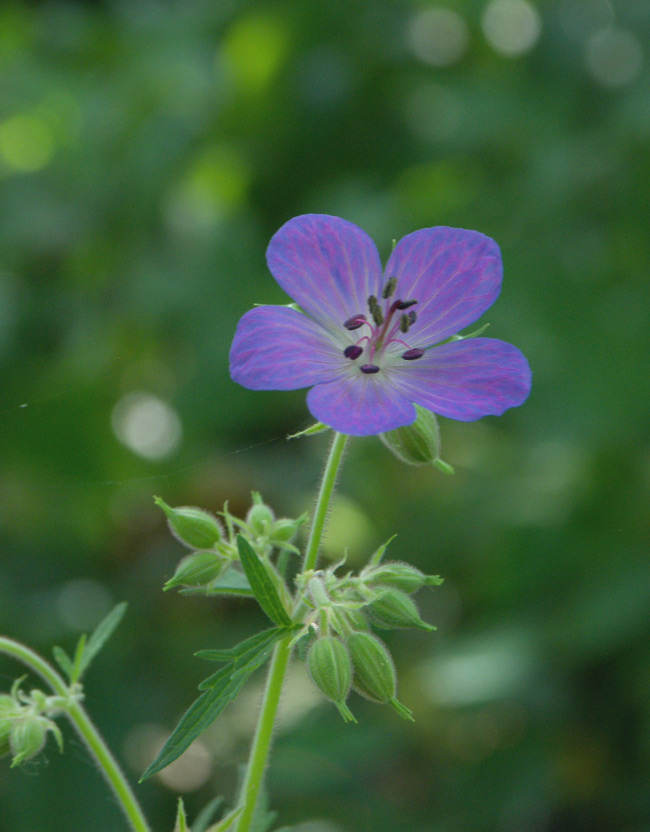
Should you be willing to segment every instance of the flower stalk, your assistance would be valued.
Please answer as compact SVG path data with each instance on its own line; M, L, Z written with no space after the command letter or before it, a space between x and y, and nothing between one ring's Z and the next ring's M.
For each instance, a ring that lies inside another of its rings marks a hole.
M79 735L94 758L102 774L111 788L122 810L134 832L150 832L150 827L138 802L127 780L105 742L80 702L76 691L72 691L61 676L41 657L25 645L5 637L0 637L0 652L10 656L20 661L43 679L61 699L61 709L68 717Z
M272 738L274 726L282 688L291 654L292 634L276 644L268 674L264 696L240 796L241 811L236 826L237 832L249 832L253 821L259 793L262 785ZM335 433L319 489L314 516L304 556L303 572L315 568L328 514L348 438L345 434ZM294 619L298 619L303 607L300 602L294 611Z

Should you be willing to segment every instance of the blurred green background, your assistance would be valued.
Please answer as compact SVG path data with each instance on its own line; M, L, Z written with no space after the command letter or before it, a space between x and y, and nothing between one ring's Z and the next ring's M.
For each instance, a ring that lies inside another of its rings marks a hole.
M400 697L418 713L414 726L355 696L351 704L361 723L350 727L314 693L298 665L285 693L286 715L274 746L269 788L279 825L318 818L301 832L650 832L650 479L649 422L650 1L646 0L475 0L426 3L403 0L118 0L102 3L8 1L0 9L0 631L48 654L54 642L68 649L120 599L130 602L126 619L87 677L87 705L134 782L192 698L207 666L192 655L197 649L230 645L264 623L252 603L185 598L160 591L182 554L151 499L245 512L255 488L284 516L310 510L328 440L322 436L286 443L285 436L309 424L304 393L252 393L230 382L226 356L238 317L255 302L287 302L265 268L264 251L273 232L293 215L310 212L337 214L364 227L387 256L393 239L428 225L477 228L499 241L506 269L502 296L486 316L491 335L518 345L530 360L535 381L529 402L503 416L466 424L441 420L444 458L456 467L455 477L400 465L374 437L351 443L326 547L331 558L348 545L355 565L396 531L390 553L446 578L444 586L420 593L422 614L439 628L436 634L400 632L388 640L400 670ZM114 831L126 827L79 740L68 730L63 758L52 744L23 771L0 765L0 832ZM156 830L172 830L176 795L185 791L190 818L218 791L231 799L239 765L245 758L263 677L259 674L196 748L164 776L136 788ZM6 690L23 669L3 657L0 684Z

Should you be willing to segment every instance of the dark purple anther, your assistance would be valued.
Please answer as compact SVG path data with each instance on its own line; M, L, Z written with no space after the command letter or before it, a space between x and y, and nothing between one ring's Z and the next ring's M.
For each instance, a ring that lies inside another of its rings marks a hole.
M411 325L415 322L417 318L417 314L415 310L411 310L408 314L409 325Z
M346 329L350 330L354 330L359 328L367 322L364 314L358 314L351 317L345 321L343 325Z
M418 301L414 299L405 301L401 300L396 301L394 305L396 309L403 310L408 308L418 303Z
M356 345L350 345L346 347L343 353L345 357L355 361L358 357L362 354L363 350L360 346Z
M406 360L413 360L421 358L424 354L424 350L415 348L414 349L410 349L404 352L401 357Z
M373 374L378 373L380 369L377 365L371 364L365 364L360 367L361 371L366 374Z

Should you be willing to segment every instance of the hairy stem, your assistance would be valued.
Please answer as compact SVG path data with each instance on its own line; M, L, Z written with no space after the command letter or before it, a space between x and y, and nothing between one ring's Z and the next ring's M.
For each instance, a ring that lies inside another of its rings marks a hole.
M83 707L71 697L69 706L64 710L79 735L92 755L113 792L132 829L136 832L150 832L150 828L139 804L121 769ZM0 636L0 653L4 653L20 661L45 680L55 693L63 698L69 697L70 691L67 684L51 665L29 648L11 639Z
M267 680L262 706L255 733L240 797L240 803L243 807L236 826L237 832L249 832L253 821L260 789L262 785L272 738L273 730L283 684L291 653L292 634L279 642L275 647ZM316 563L328 513L348 437L347 435L336 433L331 445L327 462L320 486L314 516L304 557L303 570L313 569ZM296 608L295 619L299 615L300 605Z

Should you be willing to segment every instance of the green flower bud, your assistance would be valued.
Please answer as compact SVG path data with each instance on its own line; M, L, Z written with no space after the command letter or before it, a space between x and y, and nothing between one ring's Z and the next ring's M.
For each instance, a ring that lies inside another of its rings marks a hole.
M405 592L388 586L377 599L369 604L367 608L379 625L389 629L407 627L415 627L429 631L436 630L434 626L428 624L421 619L415 603Z
M263 537L270 537L275 523L275 517L274 513L270 507L263 503L260 493L253 492L253 505L249 510L246 517L246 522L257 535Z
M379 639L369 633L361 632L355 632L348 637L347 644L354 668L354 675L353 686L362 695L374 701L385 704L390 704L402 718L413 720L412 712L396 699L396 672L389 652Z
M448 473L453 473L453 468L440 460L440 438L438 424L435 414L416 404L417 419L411 424L386 433L379 434L380 440L397 458L406 463L417 466L421 465L432 464Z
M194 507L185 507L171 508L161 499L155 496L154 501L164 512L167 517L169 527L173 535L184 545L192 549L201 550L211 549L222 540L222 529L216 518L204 510Z
M180 561L172 578L164 584L163 590L167 590L177 586L206 586L220 575L229 562L220 555L213 551L200 551L186 556Z
M0 718L8 718L17 715L20 711L20 706L13 697L7 694L0 694Z
M312 679L321 692L336 705L345 722L356 721L345 702L350 689L352 678L352 666L348 652L344 644L338 638L325 636L316 640L310 648L307 657L307 666Z
M399 562L387 562L379 566L368 568L362 575L365 581L369 585L381 584L405 591L410 594L416 592L424 585L439 585L444 581L438 576L427 576L420 570L410 564Z
M336 615L344 620L343 628L347 626L345 633L351 631L370 631L370 626L366 617L360 609L340 607L336 609Z
M28 717L15 722L11 730L9 740L10 748L13 756L11 766L12 768L34 757L41 751L45 744L47 730L46 719L39 717Z
M308 515L305 513L296 519L284 518L278 519L273 525L270 539L271 543L278 544L288 544L294 539L299 529L308 519Z

